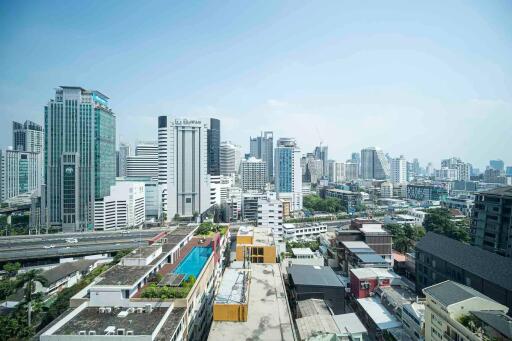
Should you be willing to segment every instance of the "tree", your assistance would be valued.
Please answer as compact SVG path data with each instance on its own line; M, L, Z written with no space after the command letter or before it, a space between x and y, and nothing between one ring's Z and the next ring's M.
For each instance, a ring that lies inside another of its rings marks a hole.
M7 272L9 276L10 277L14 277L17 273L20 268L21 268L21 264L18 262L14 262L16 263L7 263L3 266L3 270Z
M464 242L469 242L470 238L468 229L469 223L467 220L468 219L457 222L453 221L451 217L448 209L442 208L437 208L428 210L424 220L423 226L424 226L426 231L431 231L436 233L441 234L453 239Z
M31 316L32 300L35 289L35 283L38 282L42 284L42 285L46 285L48 281L44 276L42 276L40 271L35 270L31 270L18 276L16 286L18 288L25 288L25 300L28 304L28 326L31 327Z

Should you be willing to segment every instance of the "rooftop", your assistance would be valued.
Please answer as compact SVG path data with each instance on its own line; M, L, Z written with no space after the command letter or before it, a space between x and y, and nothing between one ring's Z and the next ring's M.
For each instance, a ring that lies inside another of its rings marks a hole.
M294 285L305 286L319 286L342 287L342 284L331 267L327 266L299 265L294 264L288 268L288 273L292 280Z
M215 298L215 304L241 304L246 302L247 298L248 290L247 286L248 282L248 271L245 269L238 269L226 268L223 275L217 294Z
M357 252L355 255L361 262L366 263L383 264L387 264L386 260L381 256L373 252L374 253L363 252L365 253Z
M364 309L366 313L373 321L377 325L380 330L384 330L401 326L401 322L400 322L380 303L378 298L374 297L368 297L366 298L357 299L358 304Z
M282 282L279 264L259 264L251 263L251 274L252 278L250 284L249 297L248 318L247 322L236 322L214 321L212 325L208 339L213 341L222 340L231 340L235 334L239 340L294 340L294 336L292 331L293 326L283 282Z
M292 252L294 256L314 256L314 252L309 248L292 248Z
M348 334L367 333L366 329L359 319L355 313L346 313L348 314L333 315L333 318L338 328L342 334Z
M78 271L81 272L88 272L89 268L98 261L96 260L83 259L85 260L80 260L73 262L69 262L63 263L51 269L44 271L41 275L46 278L49 284L54 283L65 277Z
M325 334L338 334L339 330L332 316L330 315L314 315L295 319L299 335L299 340L306 340L320 333Z
M350 271L355 277L359 279L382 278L391 278L389 279L397 278L397 279L401 278L400 276L393 272L387 269L379 268L373 268L369 267L371 268L356 268L350 269Z
M151 246L145 246L134 250L124 257L125 258L146 258L150 256L154 253L159 249L162 247L159 245L153 245Z
M482 298L486 300L493 301L493 300L485 295L474 289L464 285L458 283L453 281L445 281L423 289L423 293L428 294L445 306L447 306L464 301L470 299L474 297L478 297Z
M161 341L165 340L166 341L175 333L177 328L185 313L186 309L185 307L175 307L162 326L160 330L155 339L157 341Z
M95 285L100 286L134 286L140 278L144 277L148 272L152 270L153 266L128 266L116 265L101 275L102 279L98 281Z
M503 196L512 197L512 186L505 186L503 187L499 187L486 191L480 193L478 194L488 195Z
M471 313L486 324L490 326L508 338L512 340L512 318L508 316L501 311L495 311L489 310L487 311L472 311Z
M389 234L389 232L385 231L380 224L378 225L366 225L366 224L359 230L365 234Z
M105 330L113 325L115 329L122 328L126 331L133 331L134 335L151 335L164 316L165 312L170 308L153 308L151 313L129 313L124 318L117 315L122 311L126 311L126 308L113 309L111 313L100 313L98 308L86 307L58 329L51 334L56 335L78 335L80 331L87 331L85 332L94 331L99 335L105 335Z
M330 315L331 313L327 305L324 300L320 299L305 299L307 300L297 301L297 308L300 317L303 317L315 315Z
M499 286L508 290L512 290L512 259L481 249L432 232L428 232L425 236L417 242L416 249L430 253L442 259L447 262L459 267L468 272L485 279Z

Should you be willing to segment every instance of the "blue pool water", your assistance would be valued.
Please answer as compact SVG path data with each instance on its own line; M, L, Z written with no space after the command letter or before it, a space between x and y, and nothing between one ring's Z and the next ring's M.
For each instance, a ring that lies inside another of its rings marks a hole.
M178 266L173 272L177 274L183 274L185 281L191 274L197 279L201 271L212 252L212 247L193 247L187 256L182 260Z

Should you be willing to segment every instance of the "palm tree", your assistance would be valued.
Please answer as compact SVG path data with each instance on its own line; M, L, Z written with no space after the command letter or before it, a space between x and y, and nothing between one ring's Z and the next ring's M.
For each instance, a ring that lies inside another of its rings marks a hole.
M16 287L19 289L21 288L25 288L25 300L28 304L28 326L31 327L31 314L32 300L32 296L35 290L35 282L40 282L43 286L47 284L47 279L41 275L41 270L31 270L19 275L17 279Z

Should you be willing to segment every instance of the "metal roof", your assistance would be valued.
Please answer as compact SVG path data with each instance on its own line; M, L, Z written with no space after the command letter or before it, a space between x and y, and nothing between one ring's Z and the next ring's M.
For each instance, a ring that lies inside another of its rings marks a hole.
M288 268L288 273L291 277L295 285L304 286L325 286L342 287L342 284L331 267L325 266L299 265L295 264Z

